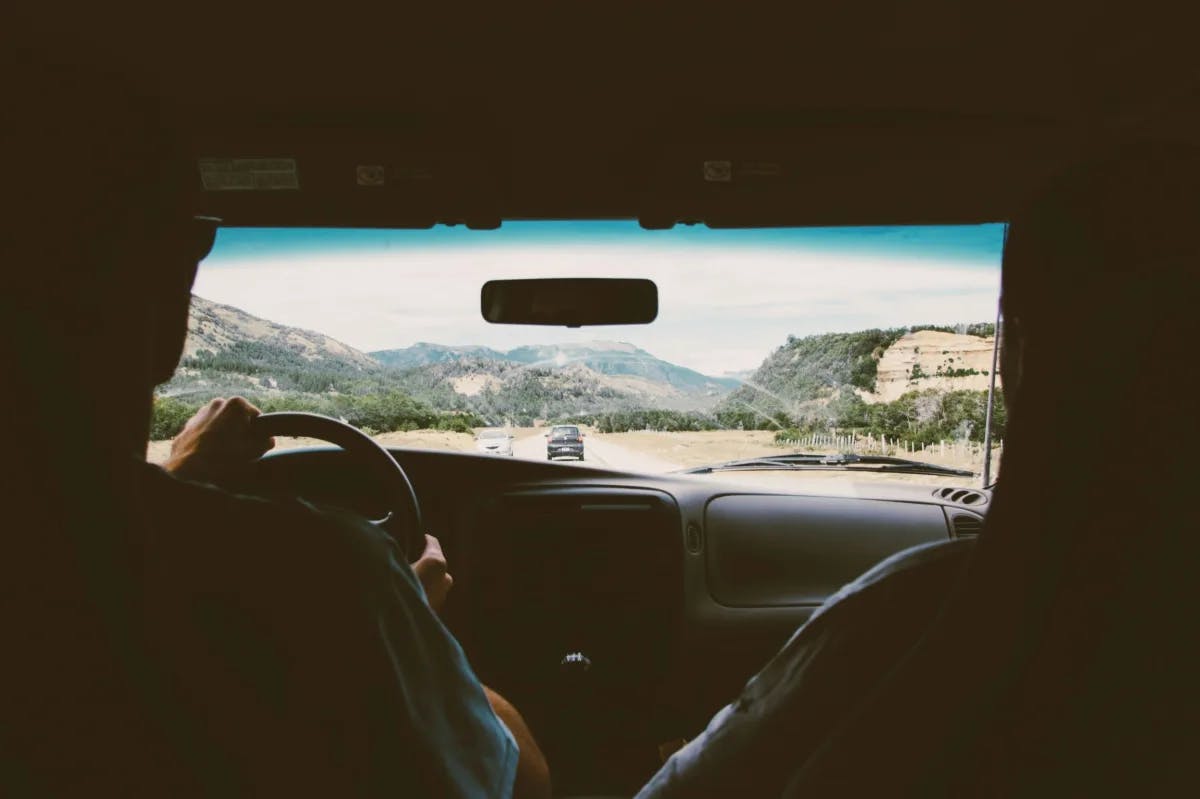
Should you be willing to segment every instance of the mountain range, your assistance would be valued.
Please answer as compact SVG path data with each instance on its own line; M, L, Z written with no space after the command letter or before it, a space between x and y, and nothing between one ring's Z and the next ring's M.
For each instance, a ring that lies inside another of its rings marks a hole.
M726 426L757 426L767 419L808 418L835 400L852 396L865 403L891 402L907 392L931 389L938 392L986 390L994 341L992 325L922 326L792 337L765 357L759 368L744 377L712 377L663 360L633 344L608 341L523 346L504 351L480 345L447 345L423 342L408 347L364 353L327 335L271 322L234 307L194 297L184 358L174 378L159 389L159 394L194 403L233 393L314 404L337 397L406 396L435 412L472 413L493 424L580 417L636 408L697 412Z
M374 351L367 354L379 363L401 369L408 369L437 364L472 361L495 361L545 369L561 369L571 366L581 366L598 374L613 377L630 377L670 387L682 394L715 397L741 385L739 380L727 377L710 377L688 368L667 362L632 344L609 341L592 341L575 344L526 345L502 352L485 346L453 346L420 342L408 348Z
M160 389L160 394L196 399L221 393L363 393L400 390L436 409L474 411L491 418L545 418L647 405L684 410L706 410L739 384L736 379L711 377L661 359L632 344L608 341L521 346L504 352L484 346L454 346L423 342L410 347L365 353L321 333L294 328L256 317L238 308L194 296L183 362L174 379Z

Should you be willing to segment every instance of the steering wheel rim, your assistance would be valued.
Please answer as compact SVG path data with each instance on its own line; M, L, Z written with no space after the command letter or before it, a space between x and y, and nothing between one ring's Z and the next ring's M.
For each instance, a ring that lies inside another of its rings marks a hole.
M335 444L370 467L383 481L385 490L390 497L395 497L399 507L393 507L384 518L368 521L384 531L398 543L410 561L415 561L423 551L425 543L424 530L418 498L406 473L389 451L357 428L333 418L317 414L301 412L277 412L258 415L251 422L253 432L264 437L285 436L314 438Z

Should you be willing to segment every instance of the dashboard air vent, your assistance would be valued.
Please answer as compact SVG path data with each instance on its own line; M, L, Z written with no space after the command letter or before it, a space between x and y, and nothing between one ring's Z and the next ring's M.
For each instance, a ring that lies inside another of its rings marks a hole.
M953 487L946 487L944 488L936 489L933 493L935 497L962 505L981 505L987 503L987 497L980 492L972 489Z
M984 523L983 519L977 516L960 513L952 516L952 521L955 538L973 538L978 536L982 531Z

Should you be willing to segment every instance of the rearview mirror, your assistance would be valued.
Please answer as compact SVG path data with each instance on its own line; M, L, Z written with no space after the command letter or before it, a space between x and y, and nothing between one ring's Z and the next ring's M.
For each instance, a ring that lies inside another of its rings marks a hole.
M658 309L657 285L647 279L573 278L549 278L545 279L497 280L485 282L481 292L481 312L487 322L505 324L558 325L569 327L627 324L648 324L656 318Z

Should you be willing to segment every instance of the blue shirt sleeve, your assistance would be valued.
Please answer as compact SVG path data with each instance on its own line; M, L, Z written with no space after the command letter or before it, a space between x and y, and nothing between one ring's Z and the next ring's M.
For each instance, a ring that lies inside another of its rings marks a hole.
M519 751L512 734L494 713L459 643L430 609L419 581L393 541L381 532L359 522L364 534L373 537L373 564L382 569L369 581L378 589L367 600L377 638L375 645L379 660L373 688L373 756L374 785L397 790L403 795L450 797L512 797Z
M736 700L719 711L701 734L675 753L637 794L637 799L733 796L745 799L780 795L793 768L798 767L860 695L871 687L916 637L941 602L972 541L927 543L901 552L885 560L828 598L760 672L750 679Z
M217 794L401 797L511 797L517 767L518 744L493 711L460 645L429 607L419 582L391 537L358 516L298 500L268 500L237 495L171 477L156 467L142 465L148 532L145 536L147 635L152 636L164 684L178 703L171 720L189 736L180 747L213 784L229 787Z

